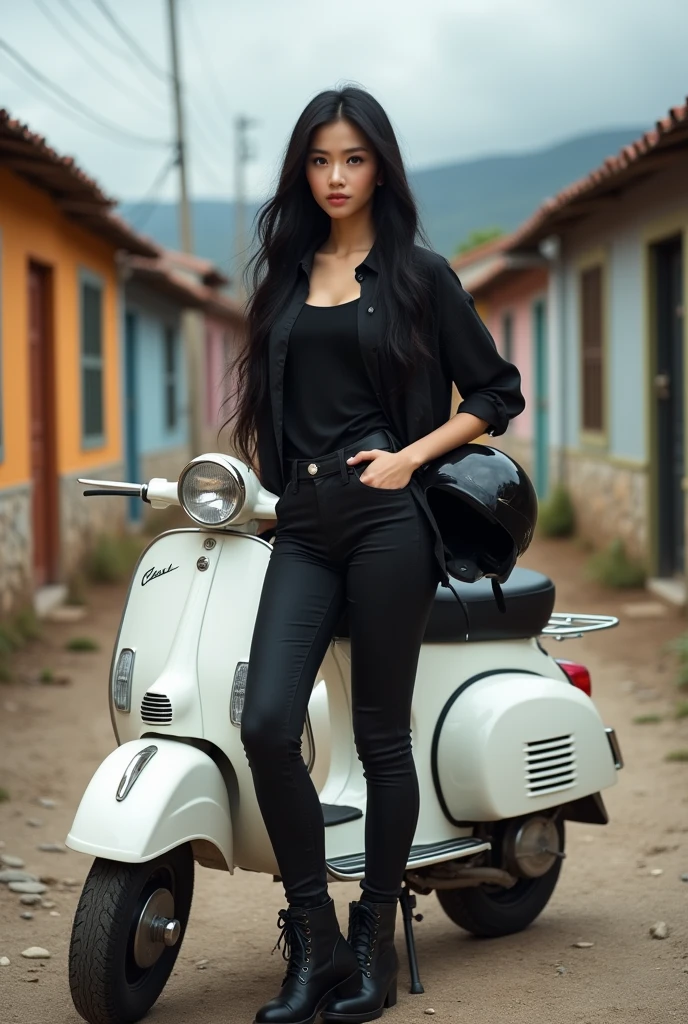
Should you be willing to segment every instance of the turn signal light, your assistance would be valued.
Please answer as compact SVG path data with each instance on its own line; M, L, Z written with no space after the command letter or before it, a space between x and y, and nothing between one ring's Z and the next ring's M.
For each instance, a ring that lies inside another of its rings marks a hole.
M581 664L561 659L555 659L557 663L566 675L571 683L573 685L590 697L592 696L592 687L590 674L588 669Z

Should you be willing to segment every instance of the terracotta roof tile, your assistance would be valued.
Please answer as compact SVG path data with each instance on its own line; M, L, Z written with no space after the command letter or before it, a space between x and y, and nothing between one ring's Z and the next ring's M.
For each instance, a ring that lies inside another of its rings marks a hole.
M117 247L145 256L157 256L161 250L153 241L140 235L111 210L117 203L105 194L97 183L79 168L73 157L60 155L46 143L45 137L30 130L28 126L11 117L7 110L0 108L0 164L38 188L48 193L66 217L78 223L87 230L104 238Z
M559 222L575 216L577 203L604 195L645 172L644 162L665 150L678 146L688 146L688 97L684 105L672 108L667 116L657 121L655 127L633 142L623 147L616 156L607 157L601 166L563 189L555 196L544 201L534 214L515 231L509 241L509 249L513 250L533 245L550 233Z

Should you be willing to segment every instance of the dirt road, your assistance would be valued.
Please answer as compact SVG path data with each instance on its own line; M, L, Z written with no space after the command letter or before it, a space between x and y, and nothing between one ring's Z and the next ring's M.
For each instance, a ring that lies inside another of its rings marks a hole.
M423 1021L431 1008L439 1022L532 1024L533 1019L555 1024L648 1024L685 1019L688 1008L688 883L680 879L688 870L688 764L666 763L667 751L688 746L688 719L674 720L671 713L677 696L670 670L659 655L663 643L684 629L685 621L671 611L659 618L626 616L618 630L556 646L555 655L586 662L593 674L593 693L606 722L617 727L627 765L606 798L612 823L605 828L571 824L568 831L568 855L558 888L545 914L526 932L503 940L478 941L458 930L443 914L434 896L418 898L424 921L415 927L425 995L409 996L402 938L398 943L403 963L399 1004L384 1015L389 1023ZM6 1024L78 1024L67 987L67 956L70 928L80 889L60 884L64 878L84 880L90 860L73 852L38 852L39 843L62 843L81 794L97 764L113 746L106 697L106 678L123 591L94 590L85 621L72 625L48 625L44 640L17 660L18 671L34 677L44 669L71 677L70 686L15 684L0 687L0 781L11 797L0 805L0 853L24 859L28 871L56 878L47 897L55 908L22 906L5 885L0 885L0 957L9 957L10 966L0 966L0 1020ZM255 1008L277 991L284 962L269 953L277 938L276 915L282 904L282 888L266 878L238 871L234 877L198 868L192 917L174 974L149 1020L195 1024L249 1024ZM619 614L626 603L648 603L645 593L616 596L580 581L581 554L573 545L540 544L525 563L550 573L558 584L557 609ZM68 653L63 644L73 635L92 637L101 646L97 652ZM356 897L357 888L340 883L331 888L345 922L347 900ZM20 955L29 945L48 948L51 959L31 962ZM663 942L650 937L649 928L660 920L666 922L671 932ZM664 716L659 724L635 725L633 718L653 711ZM56 800L54 809L38 805L39 797ZM573 948L577 941L595 943L591 948ZM203 971L196 966L201 958L210 961Z

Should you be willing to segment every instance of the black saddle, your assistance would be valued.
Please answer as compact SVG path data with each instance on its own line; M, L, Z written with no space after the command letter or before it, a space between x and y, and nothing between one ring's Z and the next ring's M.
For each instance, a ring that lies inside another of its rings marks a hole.
M449 588L439 585L424 637L424 643L471 642L495 640L525 639L537 636L548 622L554 606L555 596L555 584L546 576L530 569L515 568L507 581L502 586L506 609L503 614L497 607L490 579L483 579L470 585L450 577L452 585L463 601L463 607ZM348 614L345 610L335 629L334 637L349 638Z

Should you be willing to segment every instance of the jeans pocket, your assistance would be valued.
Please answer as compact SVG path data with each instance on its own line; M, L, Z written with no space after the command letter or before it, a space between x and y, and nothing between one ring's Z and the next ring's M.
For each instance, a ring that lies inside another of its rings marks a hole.
M369 462L355 464L352 468L358 481L366 490L390 495L404 493L409 490L409 484L399 488L375 487L361 480L361 475L370 463Z

